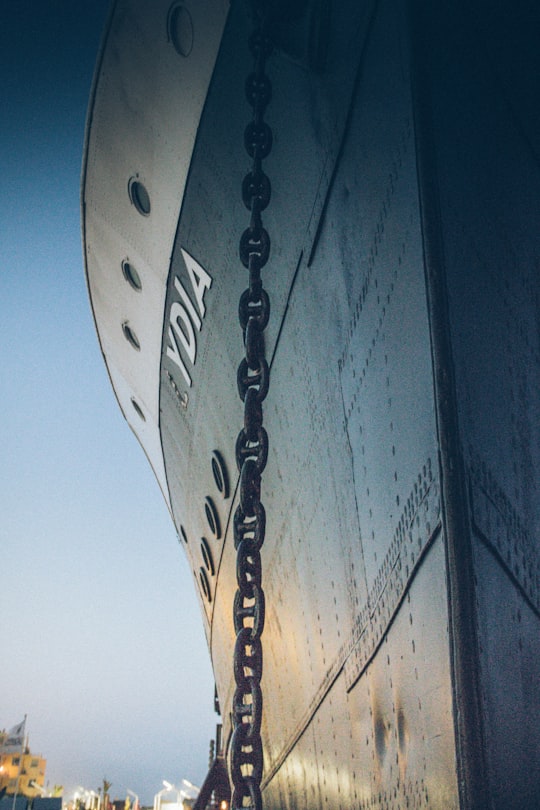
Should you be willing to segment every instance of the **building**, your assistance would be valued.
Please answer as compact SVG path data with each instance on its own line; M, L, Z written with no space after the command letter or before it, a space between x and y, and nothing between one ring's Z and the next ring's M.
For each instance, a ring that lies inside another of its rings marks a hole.
M41 755L35 755L25 748L23 752L14 752L4 753L0 751L0 790L6 788L6 793L23 795L29 798L41 795L44 788L46 761Z

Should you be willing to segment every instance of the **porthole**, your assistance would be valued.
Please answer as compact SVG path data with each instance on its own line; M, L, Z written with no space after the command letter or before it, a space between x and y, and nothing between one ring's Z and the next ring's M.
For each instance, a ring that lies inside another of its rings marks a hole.
M206 539L201 537L201 551L205 565L212 577L215 575L215 568L212 554L210 548Z
M129 196L132 203L140 214L147 217L150 214L151 206L149 194L145 186L135 176L129 180L128 188Z
M131 403L133 408L142 421L146 421L146 418L141 408L135 399L135 398L131 397Z
M170 8L167 19L167 30L168 38L177 53L183 57L188 57L192 51L194 38L193 23L191 15L188 9L180 3L176 3Z
M224 499L229 498L229 482L227 470L224 460L219 451L215 450L213 453L211 461L212 470L215 482L218 489L221 493Z
M211 602L211 592L207 574L205 569L201 566L199 573L199 578L202 590L206 598L209 603Z
M183 540L186 545L188 544L188 541L186 532L183 526L181 524L180 527L180 533Z
M122 330L125 337L132 346L134 348L140 352L140 343L134 331L131 327L127 321L122 323Z
M221 530L218 512L212 498L206 497L204 506L208 524L215 539L220 539L221 535Z
M127 259L122 262L122 271L125 279L130 285L134 290L139 291L142 289L142 285L139 274L131 262L130 263Z

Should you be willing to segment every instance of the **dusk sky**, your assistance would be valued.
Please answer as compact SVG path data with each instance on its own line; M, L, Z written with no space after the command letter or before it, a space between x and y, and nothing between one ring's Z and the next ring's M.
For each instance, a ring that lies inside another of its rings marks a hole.
M0 32L1 88L0 259L1 475L0 729L13 727L27 713L30 748L47 759L47 782L64 784L66 798L78 785L95 790L105 777L112 782L111 796L124 799L128 788L149 804L165 779L178 785L183 777L200 785L207 770L209 742L217 719L213 711L213 680L199 612L188 567L161 494L143 452L120 414L99 350L85 284L80 231L80 175L86 111L94 65L108 5L104 0L16 0L3 4Z

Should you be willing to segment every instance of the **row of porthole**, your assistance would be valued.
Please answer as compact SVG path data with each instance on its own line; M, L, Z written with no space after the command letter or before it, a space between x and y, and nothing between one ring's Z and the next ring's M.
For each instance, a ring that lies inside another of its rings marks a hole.
M199 581L201 589L209 604L212 600L212 591L209 577L214 578L216 571L214 560L210 544L206 538L202 536L200 548L204 565L199 568ZM211 463L212 471L215 483L224 500L228 498L230 493L229 480L227 469L224 460L219 451L215 450L212 455ZM221 525L217 509L212 498L207 496L204 503L205 514L210 531L215 540L220 540L222 536ZM188 545L188 539L184 527L180 525L180 531L183 541Z
M144 216L149 216L151 209L150 197L146 188L136 175L128 181L128 194L131 202L134 206L138 213ZM142 288L142 282L138 272L132 262L126 257L121 263L122 273L124 278L131 288L137 292L141 292ZM140 341L132 326L130 325L129 320L122 321L122 331L127 341L136 351L140 351L141 347ZM141 416L143 411L140 408L135 406L135 401L132 397L131 401L137 413Z
M128 182L128 192L131 202L140 214L146 216L150 214L151 207L150 200L146 187L135 176ZM138 272L132 262L126 257L121 264L122 273L125 280L135 292L142 292L142 282ZM122 331L127 341L135 350L140 351L141 345L137 335L127 319L122 324ZM142 421L146 421L144 413L134 396L131 396L131 403L135 411Z
M167 39L178 55L185 58L189 56L193 48L194 36L193 22L190 12L182 2L175 2L170 7L167 15L166 26ZM128 186L128 194L131 202L139 214L143 216L149 216L151 211L151 203L149 193L137 175L129 179ZM122 272L125 279L134 290L139 292L143 289L141 279L134 265L126 258L122 263ZM141 347L140 341L129 321L125 320L122 324L122 331L126 339L135 350L140 351ZM136 413L142 420L146 422L143 410L134 397L131 397L131 403Z

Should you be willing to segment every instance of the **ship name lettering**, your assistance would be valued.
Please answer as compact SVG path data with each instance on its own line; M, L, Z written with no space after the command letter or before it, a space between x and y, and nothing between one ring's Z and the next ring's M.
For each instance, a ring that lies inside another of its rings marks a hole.
M211 287L212 278L193 257L182 248L180 248L191 283L192 299L188 294L179 277L175 276L174 285L180 299L173 302L170 309L168 334L170 342L166 350L167 355L178 367L188 387L192 386L192 379L183 356L183 352L191 367L195 365L197 354L196 330L200 333L206 310L204 299L205 292Z

